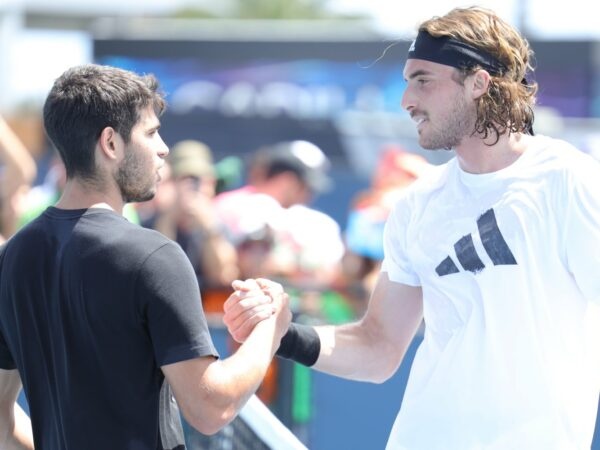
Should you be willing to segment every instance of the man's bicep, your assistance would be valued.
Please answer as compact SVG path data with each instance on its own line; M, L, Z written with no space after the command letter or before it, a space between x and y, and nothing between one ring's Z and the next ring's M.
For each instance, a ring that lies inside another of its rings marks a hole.
M196 408L203 403L202 394L210 392L205 387L205 383L206 373L209 366L215 362L217 358L210 356L200 357L178 362L161 366L161 370L165 376L166 381L171 387L182 413L188 420L197 415Z
M181 394L186 394L196 389L206 370L211 363L215 361L214 357L206 356L208 357L200 357L161 366L161 369L167 381L174 391L176 395Z
M371 296L366 314L359 322L334 327L328 326L317 328L321 342L321 352L314 368L330 374L356 380L380 383L385 381L396 372L422 320L423 314L421 289L390 281L385 271L381 273Z

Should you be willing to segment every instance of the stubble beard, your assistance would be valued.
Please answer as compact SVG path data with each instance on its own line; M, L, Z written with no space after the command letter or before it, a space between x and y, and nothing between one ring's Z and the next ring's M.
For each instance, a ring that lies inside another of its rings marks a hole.
M474 108L465 101L463 97L456 97L452 103L452 108L443 115L436 119L436 123L429 122L428 125L433 128L426 132L422 132L419 137L419 143L424 150L451 150L459 145L465 137L472 135L474 128L476 112ZM426 119L429 121L429 114Z
M125 203L136 202L142 202L150 200L154 197L156 192L155 181L153 177L153 173L149 173L148 168L143 164L143 160L133 149L128 149L125 157L118 169L115 175L115 180L120 190L122 198Z

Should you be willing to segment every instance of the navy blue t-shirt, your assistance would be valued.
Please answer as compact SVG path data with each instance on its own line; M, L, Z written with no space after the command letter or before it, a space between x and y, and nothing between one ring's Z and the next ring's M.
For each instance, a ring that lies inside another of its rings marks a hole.
M29 402L36 450L90 450L99 449L148 450L177 448L183 439L161 435L161 430L172 429L168 421L177 420L169 401L159 401L164 379L160 366L201 356L217 356L201 306L199 290L193 269L180 247L157 232L132 224L118 214L107 209L63 210L51 207L5 244L0 251L0 369L18 369ZM163 397L169 398L168 391L163 390Z

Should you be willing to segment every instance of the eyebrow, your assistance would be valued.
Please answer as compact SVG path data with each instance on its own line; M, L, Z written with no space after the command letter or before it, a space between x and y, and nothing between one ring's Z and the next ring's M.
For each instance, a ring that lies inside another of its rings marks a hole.
M423 69L420 69L413 72L407 77L405 77L405 80L413 79L416 77L424 75L431 75L432 73L428 71Z
M161 127L161 123L159 122L155 122L150 125L152 126L148 126L147 129L149 131L156 131L160 129Z

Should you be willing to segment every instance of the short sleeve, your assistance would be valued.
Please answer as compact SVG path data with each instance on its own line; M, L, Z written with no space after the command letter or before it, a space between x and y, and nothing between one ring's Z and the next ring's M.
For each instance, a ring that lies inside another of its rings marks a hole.
M180 247L173 242L169 242L152 253L145 261L140 271L136 291L142 314L148 328L157 364L161 366L202 356L218 356L209 333L208 327L202 307L198 283L191 264Z
M564 244L567 265L584 297L589 300L600 303L600 277L597 272L600 265L600 165L595 160L586 158L586 164L579 165L577 170L569 173L567 188L567 208L565 213Z
M382 271L387 273L390 280L396 282L412 286L420 286L421 282L408 257L407 241L410 212L409 204L405 197L395 205L387 219L384 229L383 239L384 253L384 259L382 265Z
M0 369L8 370L12 370L16 368L16 365L6 343L1 330L0 331Z
M11 370L15 369L16 365L13 358L3 334L2 326L0 321L0 369ZM0 245L0 268L3 262L6 244Z

